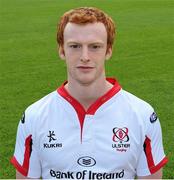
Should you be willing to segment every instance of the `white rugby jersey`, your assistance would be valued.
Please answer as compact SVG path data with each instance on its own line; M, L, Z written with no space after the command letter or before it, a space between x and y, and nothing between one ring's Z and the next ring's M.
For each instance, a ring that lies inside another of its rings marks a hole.
M109 179L134 178L136 175L141 176L146 176L154 173L164 166L168 161L164 153L162 142L162 137L160 123L153 109L150 105L131 94L123 90L115 79L107 78L114 86L106 94L101 97L85 111L81 104L75 99L68 94L63 85L55 91L51 93L27 108L18 126L17 137L14 155L11 161L17 170L25 176L32 178L37 178L41 177L44 179L48 178L67 179Z

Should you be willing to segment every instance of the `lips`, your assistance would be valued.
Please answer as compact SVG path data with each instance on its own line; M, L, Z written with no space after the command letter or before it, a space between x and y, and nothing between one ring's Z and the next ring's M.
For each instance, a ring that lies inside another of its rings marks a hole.
M87 66L79 66L76 68L83 69L93 69L93 67Z
M87 66L77 66L77 69L80 71L84 73L88 73L92 71L94 68L95 67Z

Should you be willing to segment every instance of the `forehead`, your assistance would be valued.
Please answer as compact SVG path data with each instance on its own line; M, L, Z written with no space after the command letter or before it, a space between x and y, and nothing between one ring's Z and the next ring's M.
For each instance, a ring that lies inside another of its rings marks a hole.
M83 25L81 25L73 23L68 23L65 28L64 33L64 42L78 42L82 43L93 42L100 42L106 43L107 41L107 32L105 27L103 23L97 22L95 23L90 23Z

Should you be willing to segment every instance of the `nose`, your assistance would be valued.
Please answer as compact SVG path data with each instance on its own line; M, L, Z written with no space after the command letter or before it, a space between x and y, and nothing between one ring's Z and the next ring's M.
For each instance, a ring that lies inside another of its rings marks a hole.
M84 46L82 49L80 60L83 62L89 62L90 60L89 56L88 47Z

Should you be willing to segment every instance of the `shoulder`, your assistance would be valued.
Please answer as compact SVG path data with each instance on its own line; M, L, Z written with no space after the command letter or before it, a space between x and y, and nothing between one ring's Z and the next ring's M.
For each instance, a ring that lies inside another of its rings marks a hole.
M53 107L59 104L60 98L57 92L58 91L54 91L49 94L45 96L39 100L35 102L26 108L26 109L23 116L25 117L25 122L28 123L37 123L37 122L40 118L42 116L51 108L52 105Z
M27 107L26 111L28 111L28 112L44 108L46 106L50 103L54 101L57 96L58 99L58 95L56 91L54 91L45 96L40 99L29 106Z
M136 96L132 94L131 93L124 90L121 91L122 99L125 101L131 106L141 111L141 110L145 111L149 111L149 110L151 111L153 109L151 105L147 102Z
M123 108L129 116L130 118L132 115L133 119L133 123L138 123L142 128L144 133L147 134L152 133L155 127L156 129L156 130L160 131L160 123L158 118L155 112L153 107L150 104L134 95L124 90L121 90L121 96L120 100L123 101ZM121 102L118 104L122 104Z
M147 102L132 94L124 90L121 90L121 98L123 102L123 103L128 109L132 111L141 119L146 122L149 122L150 119L154 112L154 110L152 106ZM148 121L147 120L148 118Z

